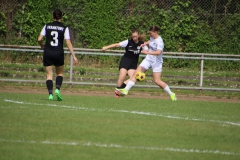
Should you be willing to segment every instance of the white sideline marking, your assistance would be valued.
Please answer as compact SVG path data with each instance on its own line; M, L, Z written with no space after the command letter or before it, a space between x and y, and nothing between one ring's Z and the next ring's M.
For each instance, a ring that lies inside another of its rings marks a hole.
M229 152L227 151L213 150L209 150L191 149L185 149L168 147L164 148L160 147L156 147L140 146L126 146L118 144L109 144L89 142L85 143L73 142L59 142L46 140L44 141L35 141L31 140L31 141L20 140L16 140L0 139L0 141L5 142L23 143L40 144L60 145L77 146L87 146L91 147L92 146L106 148L113 148L132 149L139 149L146 150L165 151L175 152L192 153L197 153L212 154L231 155L240 156L240 153Z
M78 110L86 110L93 111L108 112L112 112L127 113L140 115L155 116L167 118L172 119L176 119L192 121L209 122L220 123L224 124L228 124L236 126L240 126L240 123L234 122L225 121L215 120L209 120L197 118L192 118L176 116L167 115L151 112L134 111L122 110L117 110L111 109L109 110L89 108L84 107L68 106L64 105L48 104L34 103L24 102L12 100L4 99L5 102L7 102L19 104L35 105L46 106L56 107L63 108Z

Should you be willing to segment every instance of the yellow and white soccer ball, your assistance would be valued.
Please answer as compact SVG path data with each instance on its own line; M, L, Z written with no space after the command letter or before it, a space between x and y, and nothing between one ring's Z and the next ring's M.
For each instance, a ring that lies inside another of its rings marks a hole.
M141 82L145 80L146 76L145 73L138 71L135 76L136 80Z

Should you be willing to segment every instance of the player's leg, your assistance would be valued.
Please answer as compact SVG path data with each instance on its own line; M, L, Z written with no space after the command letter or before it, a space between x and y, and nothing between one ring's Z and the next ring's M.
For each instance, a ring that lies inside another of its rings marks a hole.
M53 63L51 55L51 51L47 50L44 50L43 59L43 66L45 67L46 73L46 85L48 90L49 96L49 100L53 100L53 80L52 82L53 75L53 71L52 67Z
M60 93L60 89L63 81L63 72L64 66L63 65L61 66L57 66L55 67L57 76L56 79L56 88L55 93L57 97L57 100L60 101L62 100L62 97Z
M162 64L162 63L160 64L156 64L152 66L153 72L153 78L156 85L157 85L166 91L170 96L173 101L177 100L176 97L175 93L171 92L171 91L169 87L165 82L161 80Z
M138 69L130 71L129 73L128 71L129 79L125 80L124 83L127 84L128 84L129 81L131 81L131 79L135 81L134 78L135 80L135 76L138 71L144 72L147 70L143 69L143 70L138 68ZM124 88L125 88L125 87L124 86Z
M49 100L53 100L53 83L52 79L53 75L53 71L52 66L45 66L46 74L46 84L49 94Z
M117 84L117 88L115 88L115 92L116 98L119 98L119 95L123 95L117 90L120 89L125 88L126 84L124 82L125 79L128 71L129 69L130 66L131 68L132 60L127 57L124 57L124 55L121 59L119 66L119 78Z
M130 80L134 75L136 69L129 69L127 73L127 74L129 77L130 78L124 81L125 86L123 88L127 87L126 86L126 83L127 85Z
M54 68L56 68L56 75L57 73L56 82L56 89L60 90L63 80L63 72L64 66L59 66Z
M129 69L127 72L128 77L129 75L129 79L127 79L127 80L123 82L122 86L116 89L124 89L127 85L129 82L130 80L131 82L131 78L134 77L135 69ZM123 94L117 90L114 92L119 95L126 95L124 94Z
M119 98L120 94L118 90L116 89L125 88L126 84L124 82L125 79L128 71L126 71L128 70L124 68L120 68L118 81L117 82L117 86L115 90L115 97L118 98Z
M124 81L126 77L126 76L128 73L127 69L123 68L121 68L119 72L119 77L117 83L117 88L126 88L124 87L123 86Z
M130 89L134 86L136 82L135 75L138 71L145 72L147 71L145 70L148 70L150 66L149 62L145 59L144 59L134 72L133 76L129 78L131 79L128 80L128 82L125 88L123 89L118 89L119 92L124 95L127 95Z

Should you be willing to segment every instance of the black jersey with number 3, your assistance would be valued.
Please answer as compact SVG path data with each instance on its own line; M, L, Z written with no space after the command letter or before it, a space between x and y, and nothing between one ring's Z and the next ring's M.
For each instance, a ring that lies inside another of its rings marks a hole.
M61 22L56 21L46 24L45 31L46 29L46 41L45 45L44 50L59 51L63 52L64 33L65 33L66 26L64 26Z

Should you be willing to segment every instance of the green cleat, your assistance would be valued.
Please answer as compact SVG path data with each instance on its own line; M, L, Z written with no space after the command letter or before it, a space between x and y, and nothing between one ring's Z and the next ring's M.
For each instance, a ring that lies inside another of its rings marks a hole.
M49 96L49 100L53 100L53 95L51 93Z
M127 95L128 93L128 91L127 90L123 88L124 89L120 89L116 88L116 90L120 92L121 95Z
M176 101L177 99L175 93L172 93L170 96L172 101Z
M55 94L56 96L58 101L62 101L62 97L59 90L57 89L55 90Z

